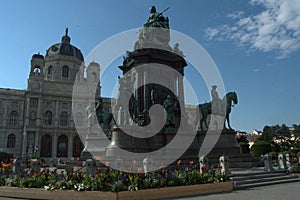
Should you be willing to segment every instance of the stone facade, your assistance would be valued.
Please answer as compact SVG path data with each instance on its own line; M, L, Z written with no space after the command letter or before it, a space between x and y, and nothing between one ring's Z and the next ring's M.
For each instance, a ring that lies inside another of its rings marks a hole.
M45 56L38 54L32 56L27 88L26 90L0 89L0 151L4 151L13 154L15 157L38 156L46 158L72 158L79 157L83 147L75 127L74 118L82 118L86 113L76 113L73 117L72 108L72 93L75 80L79 81L84 86L91 81L99 80L100 70L99 64L93 62L89 64L87 68L83 64L84 59L79 49L70 44L71 39L68 35L68 29L62 38L61 42L53 45L48 49ZM100 80L96 90L96 98L100 96ZM85 122L78 124L79 127L86 128ZM77 106L82 106L81 102L76 102ZM105 102L109 103L108 98Z

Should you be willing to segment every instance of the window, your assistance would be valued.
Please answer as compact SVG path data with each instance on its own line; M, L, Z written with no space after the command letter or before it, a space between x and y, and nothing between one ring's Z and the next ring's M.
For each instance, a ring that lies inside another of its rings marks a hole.
M11 106L14 107L19 107L19 102L17 101L13 101L12 103L11 101Z
M45 112L45 125L52 125L52 112L48 110L48 111Z
M76 124L78 127L82 127L83 125L83 118L84 120L82 113L78 112L76 115Z
M68 116L67 111L66 113L65 111L61 113L60 118L60 126L67 126L68 124Z
M16 138L17 137L13 134L9 134L11 135L8 135L7 142L7 148L15 148Z
M52 151L52 137L48 134L44 135L43 134L41 141L41 154L40 152L41 157L51 157Z
M18 112L16 111L12 111L9 116L9 126L17 126L18 122Z
M68 103L64 102L63 104L62 102L62 108L66 108L64 109L68 108Z
M32 106L36 106L38 103L38 99L36 98L31 98L30 101L30 105Z
M67 157L68 153L68 139L66 135L60 135L57 140L57 157Z
M41 70L39 66L36 66L34 69L34 73L36 73L40 74Z
M47 101L46 104L47 107L52 107L52 105L53 105L51 101Z
M79 136L78 135L74 137L73 140L73 157L80 157L82 150L83 152L84 146Z
M69 76L69 67L67 66L63 66L62 73L62 77L64 78L68 78Z
M52 76L53 71L53 67L51 66L49 66L48 71L48 76Z

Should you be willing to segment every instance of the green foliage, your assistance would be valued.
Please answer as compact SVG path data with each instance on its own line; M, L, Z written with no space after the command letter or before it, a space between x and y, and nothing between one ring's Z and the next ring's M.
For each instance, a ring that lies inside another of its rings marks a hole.
M292 173L300 173L300 167L296 166L298 167L294 167L292 171Z
M263 130L263 131L262 135L257 139L259 140L269 142L271 143L272 142L275 135L271 127L269 126L265 126Z
M12 155L6 152L0 152L0 163L2 161L9 162L9 159L12 158Z
M36 173L31 177L25 178L20 180L20 187L33 188L41 188L45 186L46 184L46 178L45 174L41 174L41 175Z
M249 144L244 142L241 142L239 143L242 153L250 153L250 151Z
M254 156L258 156L263 155L267 153L271 152L271 144L269 142L257 140L259 141L255 142L251 149Z
M271 151L273 152L269 152L269 154L268 154L271 158L273 161L277 161L278 157L279 152L278 154L278 152Z
M33 171L28 172L24 175L5 175L0 173L0 186L9 186L27 188L43 188L47 190L53 190L57 189L64 190L89 191L110 191L114 192L123 191L133 191L142 189L159 188L165 187L189 185L209 183L220 182L224 182L228 180L227 176L223 174L212 172L200 174L199 171L191 169L185 170L161 170L145 174L143 173L128 173L107 169L103 169L93 176L82 173L64 174L66 173L57 173L55 169L53 172L45 170L38 173Z

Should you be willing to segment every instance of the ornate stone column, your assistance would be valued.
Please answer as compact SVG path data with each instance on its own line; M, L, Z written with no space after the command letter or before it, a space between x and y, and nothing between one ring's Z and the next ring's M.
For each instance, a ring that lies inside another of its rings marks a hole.
M54 126L59 126L59 101L56 101L55 106L55 113L54 122Z
M54 133L53 137L52 135L52 158L56 158L57 154L57 133Z
M185 105L184 99L184 95L183 82L183 76L179 76L181 77L178 77L178 95L180 99L182 101L181 103L180 101L181 105Z
M37 120L36 124L37 126L41 126L42 122L41 111L42 110L41 107L42 99L38 99L38 103L37 116Z
M143 74L144 78L143 82L144 90L144 100L143 98L144 104L144 110L142 110L146 112L150 109L148 107L149 105L148 90L148 86L146 85L148 81L148 72L146 71L145 70Z
M68 154L67 156L70 160L72 158L73 150L72 145L73 147L73 134L71 133L69 134L68 143Z

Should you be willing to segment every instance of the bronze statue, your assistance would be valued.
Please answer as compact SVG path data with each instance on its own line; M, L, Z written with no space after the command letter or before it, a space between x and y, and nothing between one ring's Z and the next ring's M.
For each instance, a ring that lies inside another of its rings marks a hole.
M231 126L230 125L229 115L231 111L231 107L233 106L232 102L235 104L239 103L238 102L238 100L236 92L228 92L220 102L221 108L223 108L219 110L221 110L225 109L225 112L223 113L215 113L220 115L225 114L228 125L228 128L232 130ZM209 114L212 114L212 102L208 102L210 103L199 104L199 110L202 116L200 122L200 129L203 130L203 122L205 125L207 129L208 127L207 122L207 118ZM226 120L225 122L224 120L224 128L226 128L225 125ZM225 107L226 105L226 109Z
M112 113L109 112L107 108L103 109L103 100L104 99L100 98L98 103L96 107L96 113L98 122L101 126L104 132L107 137L111 138L111 123L112 121L116 124L115 120Z
M165 127L175 127L175 113L176 107L175 103L170 95L168 95L166 100L163 103L163 105L166 110L167 114Z
M138 31L138 40L135 45L135 50L138 49L143 48L143 47L148 45L165 46L169 47L171 49L168 44L170 40L169 20L168 17L164 17L163 14L168 8L166 9L162 12L157 12L155 6L151 6L150 9L150 15L143 27Z
M158 27L165 28L169 29L169 21L168 17L165 18L162 14L170 8L165 9L163 12L157 12L155 6L151 6L149 9L150 11L150 15L147 21L144 25L144 27Z

